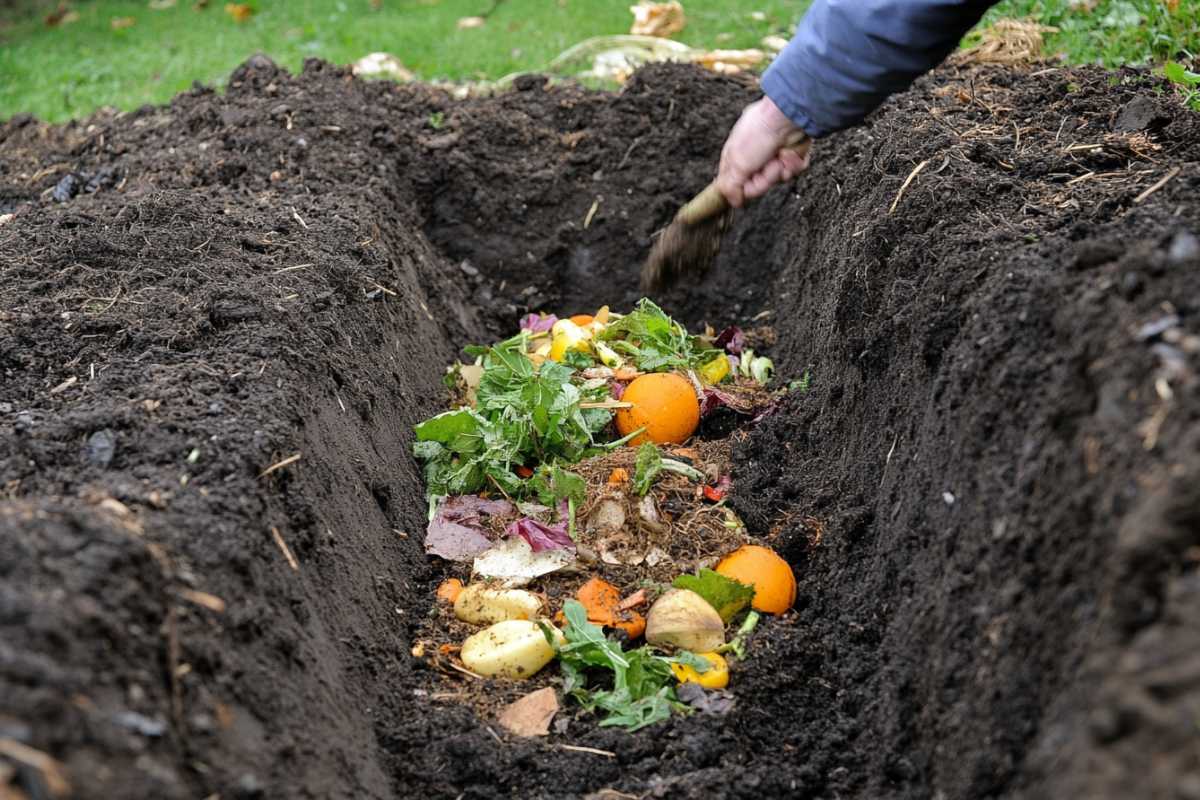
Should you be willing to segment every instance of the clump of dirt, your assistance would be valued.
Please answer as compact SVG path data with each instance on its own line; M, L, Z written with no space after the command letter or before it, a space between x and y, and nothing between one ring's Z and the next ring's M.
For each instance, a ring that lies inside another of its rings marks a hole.
M822 142L811 173L739 216L708 280L656 299L684 321L771 324L782 379L813 377L734 449L734 505L751 530L790 558L802 583L795 613L764 625L737 675L734 713L678 719L632 736L574 716L545 740L509 740L469 710L413 652L443 570L423 555L424 491L409 449L412 424L443 406L442 369L465 343L491 340L527 308L566 311L633 304L641 258L678 205L709 181L723 135L755 88L680 65L644 69L616 96L522 80L513 94L459 102L426 87L363 82L315 60L296 77L257 57L238 69L225 96L197 88L165 106L50 127L20 116L0 129L0 298L0 707L0 737L57 759L62 775L6 746L1 775L32 795L69 780L77 796L609 796L1162 796L1197 782L1193 726L1200 709L1195 668L1200 457L1197 418L1200 121L1141 71L944 69L890 103L866 126Z

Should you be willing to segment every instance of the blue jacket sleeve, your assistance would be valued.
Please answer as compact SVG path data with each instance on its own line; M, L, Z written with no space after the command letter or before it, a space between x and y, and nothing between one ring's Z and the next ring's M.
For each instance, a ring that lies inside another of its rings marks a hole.
M795 36L763 75L762 90L794 122L815 138L855 125L893 93L904 89L916 78L941 62L994 2L986 0L815 0L798 26Z

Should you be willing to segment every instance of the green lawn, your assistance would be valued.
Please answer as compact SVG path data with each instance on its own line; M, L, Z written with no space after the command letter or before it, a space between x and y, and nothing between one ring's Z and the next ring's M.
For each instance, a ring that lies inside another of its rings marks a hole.
M197 80L219 86L238 63L258 50L294 70L309 56L346 64L372 51L389 51L423 79L486 79L541 66L586 37L629 32L631 0L507 0L499 5L482 28L459 30L456 20L486 12L493 0L383 0L376 11L368 0L257 0L257 13L241 24L225 12L223 0L212 0L205 9L195 10L193 0L181 0L165 10L150 10L146 0L95 0L75 3L80 19L51 29L42 20L54 3L39 3L41 14L19 14L16 23L0 30L0 120L22 110L58 121L84 114L103 104L128 109L146 103L162 103ZM757 47L765 35L790 31L806 3L789 0L691 0L685 3L689 23L678 39L695 46L736 48ZM111 19L131 16L137 23L125 29L112 30Z
M1200 55L1200 3L1196 0L1178 0L1174 11L1169 10L1167 0L1103 0L1089 12L1073 10L1070 0L1006 0L989 13L989 20L998 17L1033 17L1045 25L1060 28L1059 32L1046 34L1046 51L1052 54L1063 53L1071 63L1096 63L1110 68L1125 63L1159 63L1166 59L1193 59Z
M76 0L77 21L50 28L43 20L58 0L14 0L0 0L0 49L0 120L24 110L53 121L84 115L105 104L127 109L146 103L163 103L196 80L219 87L236 65L258 50L294 70L310 55L345 64L371 51L390 51L423 79L493 79L515 71L537 69L573 44L591 36L628 32L631 0L503 0L482 28L458 30L457 19L486 12L494 0L382 0L376 10L369 0L252 0L256 12L246 22L235 22L220 0L212 0L202 8L193 0L178 0L173 6L156 11L147 0ZM1007 0L992 15L1034 16L1063 30L1049 37L1050 52L1064 52L1075 62L1141 62L1200 51L1200 2L1183 0L1172 15L1161 0L1105 0L1089 13L1070 11L1067 0ZM764 35L788 33L810 0L684 0L689 25L677 39L694 46L733 48L758 47ZM131 27L113 29L115 18L133 18Z

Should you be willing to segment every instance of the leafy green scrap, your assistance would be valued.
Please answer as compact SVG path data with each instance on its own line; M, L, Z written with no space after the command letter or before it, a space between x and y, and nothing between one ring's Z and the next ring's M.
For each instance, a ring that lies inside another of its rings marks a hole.
M755 595L754 587L729 578L710 569L703 568L695 575L687 574L679 576L672 584L675 588L688 589L699 595L713 607L727 624L742 610L750 605Z
M575 697L587 710L607 712L607 716L600 722L600 726L619 726L631 732L669 718L673 709L686 710L676 698L671 664L677 661L692 664L700 659L689 653L670 658L657 655L647 646L624 652L618 643L607 638L601 628L588 621L586 610L577 600L567 600L563 609L567 624L564 633L567 644L559 646L558 655L565 680L565 691ZM612 673L612 688L588 688L587 669L601 668Z

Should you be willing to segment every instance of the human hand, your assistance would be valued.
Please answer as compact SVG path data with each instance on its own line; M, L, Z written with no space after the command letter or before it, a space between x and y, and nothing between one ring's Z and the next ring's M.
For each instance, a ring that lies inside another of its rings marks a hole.
M774 184L790 180L808 168L810 157L810 140L804 139L801 145L794 144L804 133L783 114L770 98L766 97L747 106L728 136L722 151L716 185L732 207L741 207L745 201L763 195Z

